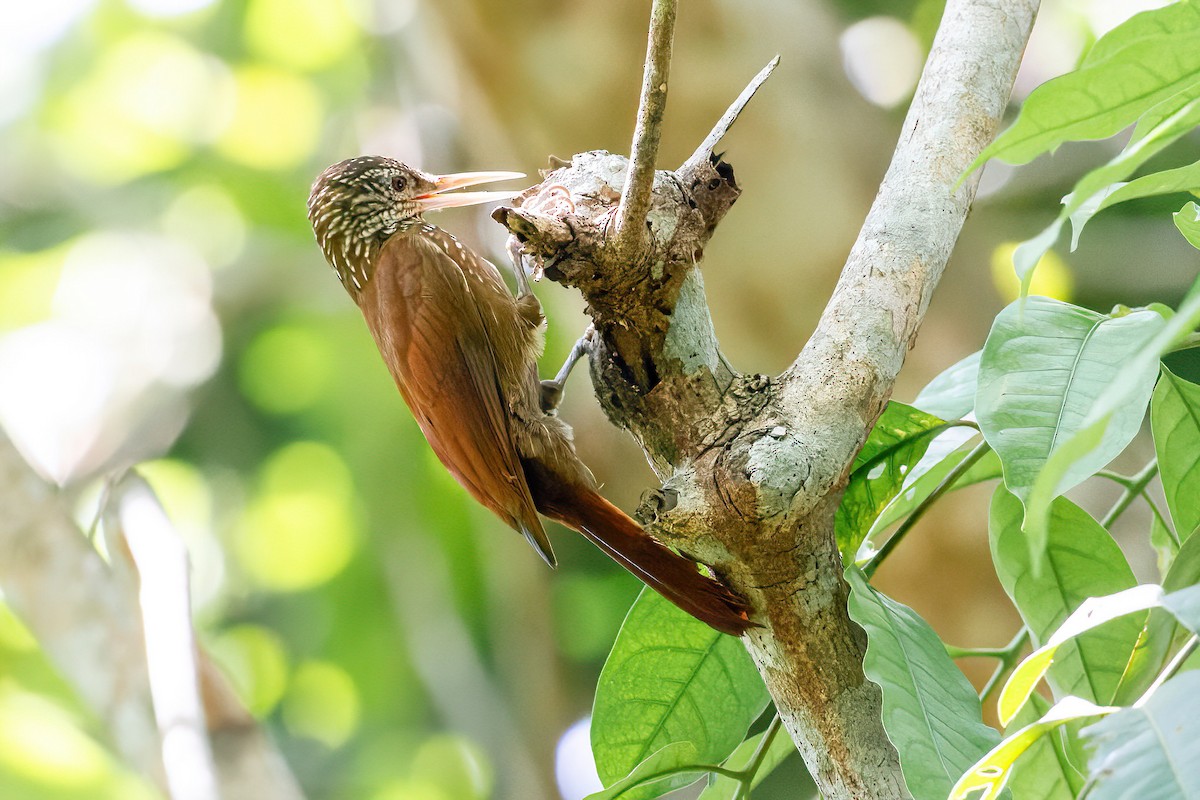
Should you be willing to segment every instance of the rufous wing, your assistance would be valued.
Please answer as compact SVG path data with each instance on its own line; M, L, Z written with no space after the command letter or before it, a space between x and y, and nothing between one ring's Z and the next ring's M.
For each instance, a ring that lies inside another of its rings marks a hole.
M380 252L373 276L357 300L383 357L409 407L436 455L457 480L480 502L525 536L551 567L557 562L533 501L515 446L492 347L478 306L460 269L443 250L417 234L393 236Z

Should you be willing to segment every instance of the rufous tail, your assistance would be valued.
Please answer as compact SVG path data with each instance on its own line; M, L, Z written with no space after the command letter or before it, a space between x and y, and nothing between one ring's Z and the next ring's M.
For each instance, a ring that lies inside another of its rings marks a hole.
M748 619L748 608L745 602L718 581L700 573L695 563L679 555L648 534L631 518L592 489L579 485L565 485L555 480L552 487L542 486L532 487L536 505L541 513L579 531L617 562L657 592L690 615L723 633L741 637L749 627L760 627Z

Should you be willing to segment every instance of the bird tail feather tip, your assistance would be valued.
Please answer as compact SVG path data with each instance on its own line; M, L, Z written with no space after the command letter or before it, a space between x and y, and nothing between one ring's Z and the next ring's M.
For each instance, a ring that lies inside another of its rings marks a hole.
M612 558L668 600L692 616L719 631L734 636L742 636L748 629L761 626L748 619L748 604L722 583L699 572L695 563L676 553L643 530L634 520L594 491L580 487L568 498L557 498L542 512L579 531Z

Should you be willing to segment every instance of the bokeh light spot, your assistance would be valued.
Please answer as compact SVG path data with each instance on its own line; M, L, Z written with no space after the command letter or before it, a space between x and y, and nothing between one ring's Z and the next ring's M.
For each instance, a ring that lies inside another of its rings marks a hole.
M51 112L51 129L56 135L57 151L63 164L82 177L100 183L118 183L151 172L175 167L190 153L192 144L210 141L229 116L233 85L228 71L220 60L199 51L182 39L162 33L138 33L113 46L89 74Z
M177 16L194 12L212 5L214 0L126 0L132 8L149 17L160 18L165 18Z
M846 75L863 96L871 103L886 108L894 107L907 98L912 92L920 75L924 53L916 37L903 22L891 16L876 16L856 22L844 31L840 39L840 44Z
M556 747L555 758L555 774L561 796L566 800L581 800L588 795L604 788L599 778L591 748L590 735L591 717L584 717L573 724L564 732Z
M7 604L0 602L0 648L13 652L30 652L36 650L38 646L36 639L20 619L16 617Z
M283 170L297 166L311 153L317 142L323 111L321 100L315 88L307 80L282 70L261 66L246 66L235 72L236 91L233 117L217 139L217 149L228 158L251 167L268 170Z
M1039 261L1034 271L1029 294L1040 295L1068 302L1074 295L1074 278L1071 269L1057 253L1050 249ZM1007 242L999 245L993 252L991 260L991 273L995 289L1005 301L1010 302L1020 296L1020 282L1013 268L1013 255L1020 243Z
M109 759L102 748L79 730L70 715L56 705L39 697L19 691L7 685L0 688L0 763L6 770L51 786L66 788L84 788L103 781L109 772Z
M239 695L251 713L261 717L273 710L283 696L287 688L289 667L287 654L279 636L267 628L250 624L233 627L223 632L210 643L210 652L229 676Z
M241 388L246 397L262 410L276 414L291 414L310 408L330 384L333 371L333 353L329 343L309 328L288 324L271 328L258 335L244 352L239 367Z
M355 0L252 0L246 14L246 38L251 50L264 58L290 68L304 70L317 70L329 67L343 56L359 38L360 32L346 6Z
M13 3L5 5L5 22L0 27L0 52L24 54L31 53L52 44L89 10L96 0L40 0L34 3Z
M61 274L62 263L67 247L61 246L55 248L28 254L10 253L0 253L0 330L26 326L45 319L50 313L52 299Z
M296 669L282 707L283 722L293 734L314 739L334 749L345 743L358 727L361 709L357 690L350 676L337 665L325 662L309 661L302 664Z
M370 800L459 800L445 794L440 787L427 781L420 781L405 778L393 780L387 783L376 792L370 796Z
M162 216L162 226L164 233L176 240L183 242L202 255L211 266L219 268L233 263L243 250L247 235L247 228L243 215L228 192L216 185L199 185L182 192L170 204Z
M411 768L411 776L418 781L439 786L445 796L463 800L481 800L491 796L494 782L493 770L485 752L474 742L462 736L440 735L429 738L421 745L414 756Z
M348 471L339 457L328 447L314 443L297 443L285 447L270 458L265 465L259 494L251 503L238 527L233 546L243 569L250 578L265 588L280 591L297 591L319 586L341 572L356 550L360 537L358 521L353 506L353 492Z

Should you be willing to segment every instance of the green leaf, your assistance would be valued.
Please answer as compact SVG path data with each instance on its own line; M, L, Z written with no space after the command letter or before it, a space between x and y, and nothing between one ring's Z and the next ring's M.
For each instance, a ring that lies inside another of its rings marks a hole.
M1027 290L1032 270L1058 238L1063 223L1070 218L1073 227L1071 249L1075 249L1084 226L1099 210L1125 179L1149 159L1192 130L1200 123L1200 86L1193 86L1166 99L1143 115L1127 145L1108 162L1086 173L1063 200L1063 206L1054 222L1039 234L1021 245L1014 255L1014 265L1023 287Z
M1139 122L1134 134L1122 150L1105 164L1088 172L1075 185L1071 194L1065 201L1062 216L1070 216L1087 201L1113 184L1126 178L1149 159L1194 129L1200 122L1200 85L1195 85L1168 98L1147 112Z
M953 469L959 465L973 449L975 443L970 441L977 433L966 428L956 428L937 437L930 445L925 454L909 473L901 490L879 514L868 533L868 538L873 539L914 511L919 504L924 502ZM954 483L954 490L1001 477L1001 468L999 460L994 451L988 451Z
M1186 540L1200 525L1200 386L1180 378L1163 365L1161 371L1162 377L1154 393L1151 405L1151 423L1164 491L1172 519L1180 540Z
M974 800L991 800L997 797L1008 781L1017 758L1041 741L1046 734L1071 721L1102 714L1111 713L1119 709L1102 707L1076 697L1067 697L1059 702L1039 719L1008 736L965 772L954 786L948 800L966 800L969 796ZM976 795L980 788L984 793ZM1046 791L1043 785L1039 790ZM1044 799L1047 794L1040 794Z
M1162 582L1164 589L1169 592L1177 591L1200 583L1200 537L1190 537L1180 548L1176 557L1167 572Z
M1041 737L1028 748L1011 768L1008 786L1013 798L1037 797L1041 800L1074 800L1087 777L1072 765L1066 751L1065 736L1059 735ZM1040 720L1051 708L1050 702L1036 693L1012 722L1012 727L1017 730Z
M1129 588L1113 594L1088 598L1053 632L1046 642L1027 657L1017 666L1001 690L998 714L1001 724L1007 726L1032 693L1050 666L1060 648L1083 634L1111 621L1136 612L1145 612L1162 605L1164 593L1161 587L1155 584L1146 584Z
M928 383L913 402L914 407L940 418L948 420L961 419L973 411L978 381L979 360L982 352L977 351L949 367Z
M1121 130L1157 104L1200 82L1200 11L1191 3L1179 3L1139 14L1101 38L1078 70L1042 84L1028 96L1015 123L984 150L972 168L993 157L1014 164L1023 164L1067 141L1106 138Z
M1189 202L1179 211L1172 215L1175 225L1189 243L1195 248L1200 249L1200 209L1195 202Z
M1030 552L1021 529L1021 506L1001 485L992 497L989 525L991 548L998 578L1030 630L1036 646L1041 647L1078 607L1091 597L1113 594L1135 586L1137 582L1126 560L1109 533L1087 513L1063 497L1052 503L1042 569L1033 571ZM1056 698L1074 695L1104 705L1111 704L1145 621L1144 613L1120 619L1060 647L1047 677Z
M1200 321L1200 294L1190 292L1178 312L1166 319L1151 339L1130 356L1117 375L1100 393L1082 423L1050 457L1037 477L1027 502L1025 525L1034 547L1040 541L1051 501L1076 482L1075 477L1081 464L1107 463L1113 441L1127 440L1136 431L1155 380L1158 374L1160 357L1189 336Z
M998 315L983 349L976 406L980 428L1001 459L1006 484L1028 509L1034 488L1049 460L1084 427L1101 395L1116 382L1128 387L1128 401L1114 411L1110 423L1094 432L1098 440L1080 440L1075 446L1081 453L1066 452L1060 459L1062 473L1048 490L1047 502L1082 481L1115 457L1137 433L1153 386L1154 373L1148 379L1127 365L1166 324L1161 316L1151 311L1137 311L1120 316L1105 315L1048 298L1034 296L1012 303ZM1041 529L1031 529L1030 548L1042 547Z
M907 476L925 453L930 443L938 433L947 429L947 423L922 411L898 402L891 402L872 431L855 462L855 466L835 518L835 531L844 562L852 564L859 548L879 513L901 489Z
M854 462L854 470L876 466L885 458L908 446L917 438L931 438L931 434L945 429L948 425L942 419L900 402L890 401L872 430Z
M1071 218L1073 229L1073 241L1077 241L1084 227L1093 216L1103 210L1119 203L1143 197L1192 191L1200 186L1200 160L1190 165L1145 175L1127 183L1116 183L1091 199L1099 201L1093 202L1077 211Z
M911 609L879 593L869 585L860 569L851 566L845 574L852 589L849 602L850 616L868 632L868 648L864 662L864 673L883 690L883 726L898 752L906 785L915 800L944 799L958 777L999 740L998 732L982 723L979 699L971 685L946 652L945 647L932 628Z
M1200 634L1200 586L1191 586L1184 589L1169 593L1163 597L1163 606L1172 613L1179 622L1194 634Z
M599 792L587 796L584 800L629 800L635 797L656 798L679 786L684 786L695 781L703 774L703 770L678 771L699 761L695 746L689 742L673 742L654 752L634 768L628 775Z
M1085 729L1082 734L1095 750L1089 765L1092 779L1096 781L1089 800L1120 800L1133 797L1153 798L1157 800L1196 800L1200 795L1200 672L1186 672L1164 683L1143 706L1122 710Z
M1184 629L1179 624L1174 614L1167 608L1156 608L1151 610L1135 649L1135 653L1122 678L1115 705L1127 705L1137 700L1146 691L1169 661L1173 644ZM1200 583L1200 537L1192 537L1186 541L1165 573L1162 583L1163 590L1170 595ZM1178 596L1173 602L1179 602Z
M777 733L767 749L763 759L751 782L751 788L755 787L789 756L796 753L797 749L785 730L780 729ZM740 786L739 782L727 776L711 774L709 784L696 800L736 800ZM746 740L734 752L723 766L735 770L744 770L748 765L765 733L760 733Z
M606 786L623 777L652 754L675 742L688 742L694 747L696 761L713 764L723 762L744 738L749 725L761 714L769 700L763 682L739 639L720 634L683 612L654 592L644 589L630 610L599 678L590 735L599 776ZM693 778L676 776L663 782L663 787L679 788ZM633 789L621 797L626 800L655 796L642 789Z

